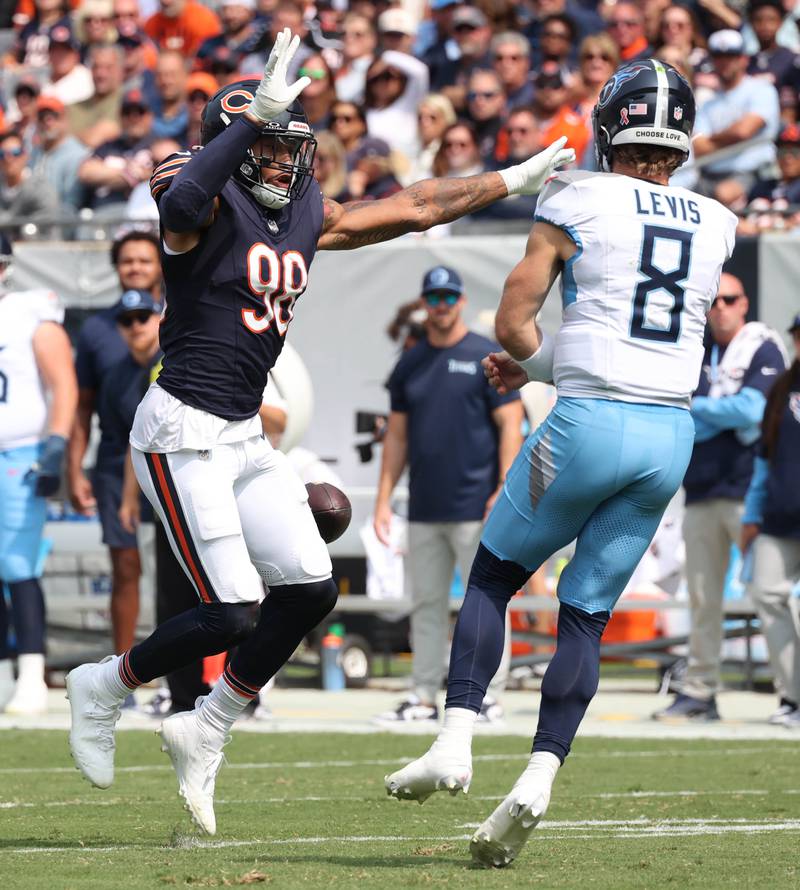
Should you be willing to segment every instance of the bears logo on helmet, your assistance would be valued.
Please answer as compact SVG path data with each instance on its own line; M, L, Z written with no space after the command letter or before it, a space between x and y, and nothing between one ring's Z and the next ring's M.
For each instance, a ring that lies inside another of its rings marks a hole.
M690 86L683 76L672 66L656 59L647 59L623 66L605 83L593 112L593 127L598 166L602 170L611 170L613 148L622 145L648 145L673 148L683 153L685 160L689 152L691 134L695 118L695 100Z
M251 148L246 160L233 175L263 206L277 211L293 200L299 199L311 182L316 142L301 104L296 100L286 111L263 124L261 133L274 139L272 154L256 154ZM206 145L245 112L251 103L259 82L253 79L235 82L224 87L208 100L201 117L201 143ZM262 174L267 169L290 175L289 184L285 187L264 180ZM279 160L277 150L279 146L290 160Z

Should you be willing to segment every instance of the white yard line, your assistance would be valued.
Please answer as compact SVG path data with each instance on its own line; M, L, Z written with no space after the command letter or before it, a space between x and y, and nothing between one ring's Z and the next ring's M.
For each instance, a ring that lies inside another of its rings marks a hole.
M337 768L351 768L367 766L394 766L414 759L421 752L416 752L395 758L366 760L330 760L308 761L228 763L225 769L232 770ZM679 754L693 757L731 755L754 755L775 752L774 744L756 747L728 749L694 749L687 747L680 748ZM587 758L598 760L609 758L663 758L664 750L634 750L630 751L613 751L593 753L570 753L570 759ZM50 774L71 773L75 771L74 767L23 768L0 768L0 775L27 774ZM507 762L527 760L530 753L473 755L473 762ZM168 764L116 767L116 773L134 773L172 771Z

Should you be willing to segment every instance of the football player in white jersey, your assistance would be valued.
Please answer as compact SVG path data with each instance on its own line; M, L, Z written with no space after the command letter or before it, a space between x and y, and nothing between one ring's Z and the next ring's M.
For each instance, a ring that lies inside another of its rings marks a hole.
M47 689L44 679L45 627L44 597L38 580L41 573L41 541L46 512L46 497L54 494L59 484L64 451L77 405L77 386L69 338L61 325L65 314L55 293L45 290L12 291L6 288L6 277L11 259L11 247L5 235L0 235L0 400L0 579L9 589L17 647L18 677L15 685L8 644L9 619L5 599L0 590L0 710L17 715L46 711Z
M555 381L558 403L521 449L485 527L454 636L443 730L427 754L386 778L386 790L396 798L423 800L438 789L466 792L471 780L471 736L481 701L501 656L505 610L509 599L550 555L577 538L575 555L560 576L557 648L542 683L539 721L530 761L510 793L473 835L471 853L477 864L500 867L511 863L548 807L552 785L598 683L600 638L616 601L652 539L664 510L682 481L691 453L695 430L688 407L700 370L705 319L717 289L722 266L733 250L736 217L715 201L669 185L669 177L688 155L696 107L690 86L675 69L654 59L627 63L605 84L594 111L594 133L601 173L558 172L542 190L525 256L507 278L496 321L496 335L506 351L483 360L487 376L501 392L534 379ZM541 332L534 319L559 272L563 305L562 325L554 340Z

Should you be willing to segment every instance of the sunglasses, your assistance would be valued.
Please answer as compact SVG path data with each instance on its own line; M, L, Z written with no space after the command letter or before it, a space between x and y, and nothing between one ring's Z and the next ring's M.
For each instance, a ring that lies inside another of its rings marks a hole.
M125 328L131 328L135 322L144 326L151 318L153 314L152 312L145 310L136 310L121 316L116 320L118 324Z
M638 20L626 19L612 20L608 25L609 28L628 27L634 27L640 24Z
M584 61L598 59L609 63L613 60L611 58L608 54L602 53L586 53L581 56L581 61Z
M566 40L571 40L571 35L566 32L556 31L544 31L541 36L544 38L547 37L555 39Z
M721 300L726 306L731 306L735 304L743 295L739 294L733 295L718 295L714 300L712 304L712 308L716 307Z
M477 30L477 26L465 23L463 23L454 27L454 33L471 32Z
M306 76L314 80L319 80L324 79L327 75L327 71L324 69L315 69L302 67L298 69L298 74L301 76Z
M511 53L507 54L497 53L494 57L495 61L510 61L514 62L522 60L528 57L521 54Z
M466 140L447 140L444 144L444 149L463 148L467 148L471 146L470 142Z
M800 157L800 146L778 146L777 151L778 156L789 157Z
M495 90L496 91L470 91L467 96L469 102L474 101L478 99L489 100L499 95L499 91Z
M331 114L331 122L339 122L350 123L357 119L357 116L354 114Z
M506 129L509 134L519 133L520 134L528 134L534 132L534 128L530 127L520 126L508 126Z
M22 146L10 149L0 149L0 159L4 159L8 157L21 157L24 153L24 149Z
M390 82L388 81L403 79L404 75L394 71L386 70L368 79L368 84L372 84L380 82Z
M423 299L429 306L434 307L438 306L443 302L448 306L453 306L457 304L461 295L450 292L442 293L433 292L423 295Z
M368 36L368 32L363 31L344 30L344 37L357 38L357 39L364 38Z

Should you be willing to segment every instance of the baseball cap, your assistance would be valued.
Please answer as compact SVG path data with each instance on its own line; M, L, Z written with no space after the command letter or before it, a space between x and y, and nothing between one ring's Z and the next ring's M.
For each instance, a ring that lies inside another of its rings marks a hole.
M128 91L123 95L120 107L122 111L129 108L136 108L147 111L151 110L141 90L137 89L133 89Z
M740 55L744 54L744 41L742 36L739 32L732 29L722 29L711 34L708 40L708 49L710 54L715 55Z
M160 313L162 308L160 303L154 299L152 295L149 291L137 289L130 289L123 293L115 307L114 317L118 318L128 312L137 311L149 311L152 313Z
M790 326L787 330L789 333L793 333L796 331L800 330L800 312L794 318Z
M209 73L200 71L189 75L186 81L186 95L189 96L196 92L201 92L210 98L219 90L219 86L215 77Z
M239 66L240 58L240 54L233 52L228 46L222 45L215 48L209 56L204 59L204 67L211 70L217 69L229 73L236 71Z
M50 45L65 45L76 51L80 51L81 46L80 42L74 35L71 29L65 25L57 25L50 30L49 39Z
M554 88L558 89L564 86L564 83L561 69L557 62L544 62L534 78L534 86L540 89Z
M800 127L794 123L783 127L776 138L776 144L780 145L781 144L800 145Z
M383 140L376 137L364 137L361 141L358 146L349 156L352 163L355 163L363 159L373 157L379 157L388 158L391 154L391 150L388 144Z
M434 10L438 10L446 8L450 6L456 5L460 5L462 0L430 0L430 8Z
M488 23L486 16L477 8L469 6L460 6L453 14L452 24L453 28L466 24L476 28L485 27Z
M456 271L451 268L444 266L436 266L431 269L425 274L422 285L422 295L434 292L447 292L459 295L463 294L463 285L462 280Z
M252 10L256 10L256 4L255 0L221 0L220 5L221 7L232 6L240 6Z
M417 32L412 16L405 9L399 8L390 8L382 13L378 19L378 31L381 33L398 33L413 37Z
M37 78L27 75L19 79L14 90L15 95L26 90L32 96L39 96L41 85Z
M60 115L64 113L65 109L64 103L55 96L42 95L37 99L36 106L36 112L45 111L45 110L54 112Z

